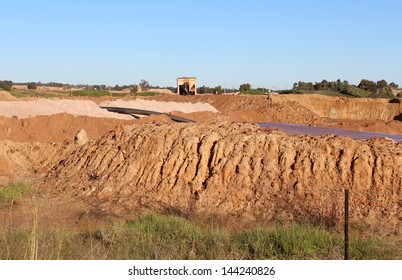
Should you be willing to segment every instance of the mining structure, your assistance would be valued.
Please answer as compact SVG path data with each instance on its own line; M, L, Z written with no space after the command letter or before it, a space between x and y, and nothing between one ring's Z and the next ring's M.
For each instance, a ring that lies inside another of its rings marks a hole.
M177 94L182 95L196 95L197 93L196 81L196 77L180 77L176 79L177 81Z

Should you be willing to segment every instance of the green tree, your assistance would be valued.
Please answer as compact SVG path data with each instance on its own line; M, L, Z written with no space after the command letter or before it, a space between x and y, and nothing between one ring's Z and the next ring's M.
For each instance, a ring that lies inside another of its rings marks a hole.
M0 89L7 90L7 91L11 90L13 86L13 82L9 80L3 80L5 81L0 81Z
M249 83L245 83L241 85L240 84L239 91L241 92L245 92L251 90L251 85Z
M377 88L381 89L388 88L388 83L384 80L379 80L381 81L377 81Z
M314 90L314 86L312 82L308 82L306 85L307 88L305 89L310 90Z
M363 79L362 79L358 86L358 88L368 91L373 92L377 90L377 84L374 82L369 80Z
M197 91L199 94L205 94L206 92L206 87L204 84L203 86L198 88Z
M328 89L330 85L330 83L325 79L324 78L321 82L321 85L322 89L327 90L328 90Z
M139 82L139 86L143 92L144 91L145 91L149 89L150 87L150 85L148 81L143 79L142 79L140 83Z
M134 94L138 92L138 85L136 84L134 84L129 87L130 88L130 92Z
M298 83L294 83L293 88L293 90L306 90L307 88L307 84L305 82L299 81Z
M27 88L30 90L36 90L37 88L37 86L35 82L30 82L29 84L28 82Z
M214 94L222 94L223 90L221 86L219 85L220 86L216 86L214 89Z

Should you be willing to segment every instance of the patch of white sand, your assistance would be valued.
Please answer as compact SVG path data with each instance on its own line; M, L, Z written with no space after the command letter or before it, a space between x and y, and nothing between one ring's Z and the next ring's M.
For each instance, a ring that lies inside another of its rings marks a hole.
M99 104L99 106L106 107L118 107L138 109L147 110L165 113L176 112L190 113L197 112L201 112L205 111L218 113L219 111L211 105L207 103L203 103L197 102L198 103L182 102L169 102L150 100L138 99L126 101L120 99L113 101L105 101Z
M0 116L9 117L17 116L20 119L42 115L52 115L61 113L65 113L78 116L101 117L108 118L127 119L129 120L133 118L128 115L113 113L99 107L95 102L87 100L71 100L63 99L59 100L41 99L31 101L0 101Z

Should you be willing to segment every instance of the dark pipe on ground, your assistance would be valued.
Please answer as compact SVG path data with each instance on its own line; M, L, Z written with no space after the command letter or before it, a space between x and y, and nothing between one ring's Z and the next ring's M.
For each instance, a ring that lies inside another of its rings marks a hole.
M119 113L120 114L127 114L132 116L135 117L135 115L165 115L174 121L179 122L188 123L195 122L195 121L188 119L176 116L169 114L153 111L147 110L128 108L114 107L113 107L101 107L99 108L105 109L111 112Z

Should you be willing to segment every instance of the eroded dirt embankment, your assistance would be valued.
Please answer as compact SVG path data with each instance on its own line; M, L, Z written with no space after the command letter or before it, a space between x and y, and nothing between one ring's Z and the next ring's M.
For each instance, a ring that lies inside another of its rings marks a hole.
M0 116L0 140L9 140L21 142L32 142L36 141L43 142L56 142L71 141L80 129L85 129L89 139L98 139L118 125L129 124L133 122L132 120L126 120L110 118L98 118L86 116L75 116L64 113L50 116L37 116L24 119L20 119L16 117L10 118Z
M94 140L62 157L47 175L45 183L50 192L65 192L77 197L84 197L93 208L118 216L133 217L145 211L152 211L187 215L222 216L239 223L257 223L261 222L307 220L338 226L343 218L343 188L351 189L351 221L360 225L367 225L390 232L400 233L402 220L402 145L387 140L356 141L347 138L327 136L320 137L292 136L265 131L252 124L218 123L188 124L149 124L120 127L98 140Z
M282 95L272 97L279 102L295 102L309 109L314 113L321 117L326 117L334 119L365 120L377 120L389 121L393 120L402 113L402 103L390 103L388 99L356 98L350 98L332 97L314 94L306 94L301 97L298 95Z

